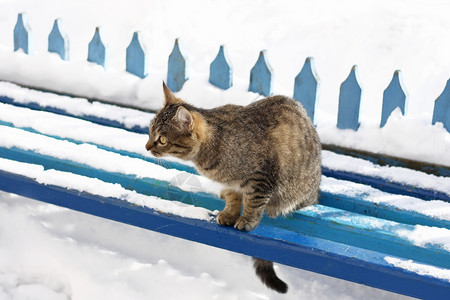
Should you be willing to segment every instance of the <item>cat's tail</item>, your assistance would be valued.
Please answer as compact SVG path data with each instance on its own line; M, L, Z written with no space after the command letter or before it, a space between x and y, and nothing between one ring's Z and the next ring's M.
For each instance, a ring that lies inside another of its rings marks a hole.
M288 285L284 282L277 276L273 267L273 262L253 257L254 267L257 275L266 286L280 293L287 293Z

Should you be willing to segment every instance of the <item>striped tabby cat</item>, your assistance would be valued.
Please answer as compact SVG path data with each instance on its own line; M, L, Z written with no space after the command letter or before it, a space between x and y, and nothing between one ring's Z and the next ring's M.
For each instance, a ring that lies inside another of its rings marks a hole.
M264 212L270 217L288 214L300 208L317 203L321 174L321 145L314 127L303 107L295 100L282 96L272 96L253 103L247 106L227 105L211 109L201 109L193 106L176 97L164 83L165 105L157 114L150 124L149 139L145 148L157 157L169 155L194 162L199 173L225 186L219 195L226 202L224 210L217 215L217 221L220 225L233 226L239 230L250 231L257 227ZM272 262L254 258L254 266L257 274L267 286L281 293L286 293L288 286L275 275Z

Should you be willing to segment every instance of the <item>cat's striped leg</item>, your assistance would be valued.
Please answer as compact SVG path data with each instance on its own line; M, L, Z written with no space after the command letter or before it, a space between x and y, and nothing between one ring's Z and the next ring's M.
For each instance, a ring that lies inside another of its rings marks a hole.
M240 215L241 211L242 199L242 193L236 191L231 189L223 189L220 193L220 198L222 198L226 203L224 210L218 214L216 220L220 225L229 226L233 226Z
M256 228L259 224L266 205L270 199L267 195L256 192L252 192L254 193L245 194L243 198L243 211L242 215L236 221L234 227L239 230L250 231Z

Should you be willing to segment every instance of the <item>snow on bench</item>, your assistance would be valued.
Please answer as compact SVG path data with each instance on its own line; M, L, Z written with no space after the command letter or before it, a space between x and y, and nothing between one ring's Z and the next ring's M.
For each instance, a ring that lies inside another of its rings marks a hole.
M0 189L50 203L163 233L300 268L416 297L427 298L443 298L450 293L450 179L403 168L380 166L365 160L325 151L323 156L324 174L322 179L320 204L297 211L286 218L271 219L264 217L259 227L250 233L240 232L232 228L217 225L214 218L224 204L217 196L220 186L197 174L191 165L174 159L162 160L150 156L143 147L147 139L145 131L152 114L140 111L77 99L47 95L28 98L17 94L1 98L0 109Z

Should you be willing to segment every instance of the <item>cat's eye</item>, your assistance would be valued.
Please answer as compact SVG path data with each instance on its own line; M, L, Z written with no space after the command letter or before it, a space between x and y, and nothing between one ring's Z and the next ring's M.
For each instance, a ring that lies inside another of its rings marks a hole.
M158 138L160 144L165 145L167 142L167 138L166 138L162 136L160 136L159 139Z

